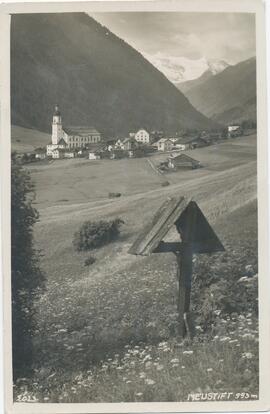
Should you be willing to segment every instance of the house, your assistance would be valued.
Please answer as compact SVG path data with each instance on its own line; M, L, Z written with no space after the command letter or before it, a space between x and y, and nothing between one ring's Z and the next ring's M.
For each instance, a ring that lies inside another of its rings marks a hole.
M47 156L52 156L52 152L56 149L58 148L60 149L64 149L68 148L66 143L64 139L62 137L58 142L58 144L48 144L47 147Z
M115 144L115 149L121 149L125 151L127 151L134 150L138 145L138 144L135 138L132 138L128 137L130 138L118 139Z
M228 138L232 138L234 137L241 136L243 133L242 129L240 125L230 125L232 126L228 126Z
M145 144L150 144L150 134L144 129L140 129L135 133L134 137L137 142ZM132 136L131 137L132 139Z
M97 152L93 151L90 151L89 154L89 160L97 160L101 159L101 155Z
M35 158L38 159L42 160L46 159L46 149L44 148L39 148L35 149Z
M67 150L65 150L64 154L64 158L75 158L76 154L75 151Z
M95 160L100 159L102 158L102 154L105 152L107 147L105 143L96 143L98 144L93 144L89 146L88 153L88 159L91 160Z
M198 161L190 157L185 154L181 154L174 156L170 156L168 160L168 167L172 169L182 168L183 167L187 167L193 169L195 169L201 167L200 161Z
M55 148L52 152L52 158L55 159L63 159L65 156L65 149L61 148Z
M168 139L170 139L174 144L180 139L177 137L168 137Z
M165 138L161 138L158 142L157 140L157 147L159 151L171 151L173 147L174 144L173 143L170 139Z
M162 138L164 138L164 133L163 131L159 131L153 130L155 131L151 131L150 136L150 142L156 142Z
M59 110L59 106L56 104L55 109L53 116L52 127L52 139L51 143L47 145L47 155L51 156L53 151L57 148L67 148L72 149L79 148L87 146L87 144L96 143L101 142L101 135L94 127L88 126L77 126L63 127L62 122L61 114Z
M188 137L190 138L180 138L174 142L174 148L178 150L183 151L189 149L191 149L191 145L194 138L192 138Z

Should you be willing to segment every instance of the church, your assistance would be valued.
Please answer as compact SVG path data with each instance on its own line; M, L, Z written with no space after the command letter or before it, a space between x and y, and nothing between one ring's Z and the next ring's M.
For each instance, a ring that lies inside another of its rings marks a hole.
M52 156L55 149L72 149L86 147L90 144L97 143L101 142L101 134L93 127L81 126L77 126L63 127L62 122L61 114L58 105L55 105L52 124L52 143L47 145L47 156Z

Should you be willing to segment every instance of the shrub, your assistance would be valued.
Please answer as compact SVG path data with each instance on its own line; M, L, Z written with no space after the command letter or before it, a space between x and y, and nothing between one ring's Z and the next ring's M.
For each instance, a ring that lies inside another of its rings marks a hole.
M117 192L110 192L109 194L109 198L116 198L121 197L121 193Z
M89 257L85 259L84 264L86 266L93 265L91 264L95 263L96 259L94 256L89 256Z
M163 181L165 182L162 182L161 186L163 187L168 186L171 184L167 181Z
M124 221L118 218L110 221L106 221L102 220L97 222L86 221L81 227L79 231L74 234L73 245L77 251L83 251L90 250L95 248L100 247L114 240L119 236L120 232L120 228Z

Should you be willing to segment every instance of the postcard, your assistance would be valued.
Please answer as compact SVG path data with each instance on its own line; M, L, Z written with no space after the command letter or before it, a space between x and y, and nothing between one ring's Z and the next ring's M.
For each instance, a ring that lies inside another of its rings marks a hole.
M269 410L270 339L269 318L269 237L265 23L264 1L183 1L128 1L16 3L1 4L1 116L2 256L4 317L5 393L6 413L103 413L257 411Z

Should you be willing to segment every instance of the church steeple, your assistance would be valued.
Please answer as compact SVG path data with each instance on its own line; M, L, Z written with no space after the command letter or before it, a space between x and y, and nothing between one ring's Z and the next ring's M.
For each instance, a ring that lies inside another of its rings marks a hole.
M52 144L58 144L58 143L62 137L62 124L61 115L58 104L56 104L55 107L54 113L53 113L52 132Z

